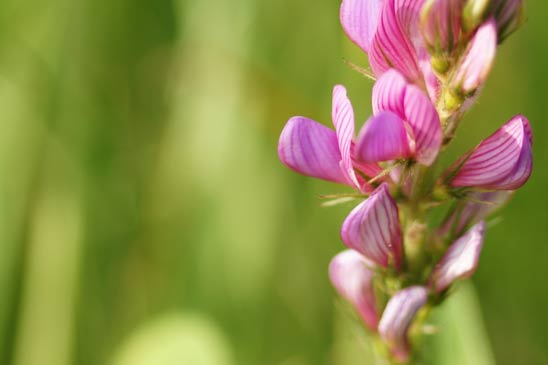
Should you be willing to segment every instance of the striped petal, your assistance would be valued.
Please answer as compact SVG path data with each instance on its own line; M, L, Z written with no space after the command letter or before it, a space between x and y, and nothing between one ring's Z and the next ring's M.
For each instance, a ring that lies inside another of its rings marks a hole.
M493 134L482 142L455 165L462 165L450 184L454 187L473 187L491 190L514 190L522 186L528 179L532 170L532 133L529 123L525 117L519 115L513 118Z
M409 351L408 330L418 310L426 304L428 295L428 289L421 286L411 286L396 293L389 301L382 315L378 328L380 336L388 345L397 361L406 362L409 356Z
M341 237L343 241L348 247L357 251L380 266L387 267L392 262L396 269L400 269L402 258L402 238L397 206L390 194L386 183L382 183L370 196L370 197L360 204L351 212L342 225L341 233Z
M459 93L463 95L468 95L474 92L483 85L493 65L497 46L497 27L494 19L491 19L480 26L472 39L466 55L457 69L456 75L451 82L452 87Z
M397 114L403 119L405 116L404 106L405 92L408 83L403 75L394 69L390 69L377 79L374 85L372 93L373 113L376 114L383 111L390 111Z
M457 280L470 277L477 269L479 258L483 245L485 229L485 221L481 222L472 227L469 231L452 244L435 268L431 276L431 282L438 293L444 291L453 283Z
M369 163L394 160L402 158L408 158L412 156L410 144L404 123L399 116L389 111L385 111L371 117L364 125L360 133L356 147L356 152L359 159L364 162Z
M395 113L408 124L412 132L412 138L414 145L410 148L414 153L417 161L425 165L431 165L437 156L442 142L442 132L441 125L437 111L427 95L415 85L410 84L405 80L404 76L397 71L392 69L383 74L377 81L373 89L373 109L375 114L381 111L390 111Z
M357 252L352 250L347 250L340 253L333 258L329 267L329 276L332 283L339 294L353 305L362 319L371 330L376 330L379 318L372 280L373 276L373 272L367 268L373 266L364 257Z
M380 12L382 6L383 0L343 0L340 10L340 20L343 28L348 37L365 52L369 54L369 51L373 36L376 29Z
M414 28L413 21L414 23L413 14L409 9L415 9L407 3L413 3L413 1L390 0L386 0L383 6L375 34L372 41L369 56L370 65L376 75L381 75L391 68L395 68L410 80L415 81L420 80L421 76L418 65L414 46L407 32L410 28Z
M428 166L432 164L437 157L442 141L442 131L439 116L434 106L428 97L419 88L414 85L409 85L406 89L404 102L405 120L409 123L414 135L416 160L420 163Z
M304 117L293 117L288 121L281 134L278 146L278 154L281 161L290 168L301 174L343 184L347 184L348 182L345 175L340 168L341 155L336 133L332 130L319 123Z
M360 188L353 166L352 161L351 151L354 135L354 114L352 106L347 96L346 89L340 85L336 85L333 91L332 110L332 118L336 131L339 149L341 156L340 166L347 182L352 183L356 188Z

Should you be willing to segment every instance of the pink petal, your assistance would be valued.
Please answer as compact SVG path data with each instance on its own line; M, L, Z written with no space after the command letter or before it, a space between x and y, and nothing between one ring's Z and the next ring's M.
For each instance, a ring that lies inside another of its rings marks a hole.
M441 86L440 81L437 77L432 67L431 57L425 47L417 49L417 55L420 69L423 75L426 88L429 96L433 103L436 103L439 98Z
M354 135L354 115L351 103L347 96L346 89L340 85L336 85L333 91L332 112L332 118L336 131L341 158L340 165L347 182L352 183L355 187L359 189L360 185L355 174L352 162L351 151Z
M380 12L382 6L383 0L343 0L340 10L340 19L343 29L350 39L367 53L369 53L369 51L373 36L376 29Z
M383 75L378 78L374 85L372 93L373 113L376 114L382 111L391 111L397 114L403 119L405 116L404 105L405 91L408 84L404 76L394 69L391 69L386 71Z
M401 27L404 33L408 37L415 48L422 47L424 43L420 31L420 14L426 0L394 0L394 4L395 12Z
M392 261L397 270L401 267L402 255L402 242L400 225L397 206L390 194L386 183L382 183L370 196L370 197L360 204L351 212L342 225L341 233L341 237L343 241L348 247L357 251L380 266L387 267Z
M329 267L329 274L331 282L340 295L351 303L356 309L367 326L372 330L376 330L379 318L372 280L374 273L367 268L373 266L364 257L357 252L352 250L347 250L340 253L333 258Z
M496 53L497 43L497 29L495 21L492 17L491 19L480 26L470 43L470 45L466 55L461 63L458 67L456 75L451 82L451 85L465 95L472 93L484 83L492 67Z
M386 0L382 9L377 28L370 48L369 57L370 64L373 70L376 75L381 75L389 69L394 68L400 72L410 80L416 81L421 79L414 46L407 32L412 26L413 16L412 12L406 10L413 8L412 6L404 7L413 1L406 1ZM396 5L398 5L398 16L396 12Z
M419 286L411 286L396 293L389 301L383 313L378 326L379 333L381 337L388 345L397 361L405 362L408 360L409 354L408 330L418 310L426 304L428 295L428 291L425 287Z
M343 184L348 184L347 180L340 167L341 155L336 134L334 131L317 122L304 117L293 117L288 121L281 134L278 146L278 152L280 160L291 169L301 174Z
M409 158L412 154L409 144L410 144L404 123L399 116L391 112L387 111L378 114L370 118L364 125L360 133L356 147L356 152L359 160L369 163L394 160L402 158Z
M529 123L525 117L519 115L513 118L493 134L478 145L468 156L451 182L452 187L473 187L491 190L513 190L522 186L528 179L532 170L532 135Z
M473 227L465 234L452 244L435 268L431 276L431 281L434 285L436 292L442 292L457 280L470 277L477 269L479 258L483 244L485 229L485 223L482 221Z
M404 103L405 115L405 119L410 125L414 135L416 160L420 163L428 166L432 164L436 158L441 146L443 136L442 134L441 123L437 112L430 100L419 88L413 85L409 85L406 89Z

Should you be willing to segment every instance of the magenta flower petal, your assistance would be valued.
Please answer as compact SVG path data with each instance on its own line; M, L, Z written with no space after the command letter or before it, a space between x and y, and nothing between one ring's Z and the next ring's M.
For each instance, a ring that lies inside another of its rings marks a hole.
M340 167L341 155L337 138L335 131L332 130L319 123L304 117L293 117L288 121L281 134L278 146L278 152L280 160L290 168L297 172L305 175L343 184L348 184L346 177Z
M355 188L360 188L353 166L351 152L354 135L354 114L351 103L347 96L346 89L340 85L336 85L333 91L332 112L333 125L335 125L341 159L340 165L347 182L354 184Z
M436 266L431 276L431 280L437 292L441 292L448 288L453 283L457 280L470 277L476 271L484 239L485 225L483 220L472 228L450 246L444 256Z
M391 196L386 183L382 183L370 196L370 197L353 209L342 225L341 234L342 241L350 248L356 250L375 263L383 267L387 267L392 262L397 270L401 267L402 255L402 238L397 205Z
M356 152L359 159L367 163L395 160L401 158L409 158L412 154L409 145L410 144L404 123L399 116L389 111L385 111L371 117L363 126L356 145Z
M433 163L439 151L442 141L442 132L441 125L437 111L427 95L416 86L408 83L400 73L393 69L388 71L379 78L375 84L373 90L373 109L375 114L381 111L390 111L396 113L404 122L408 124L412 132L413 146L410 146L410 150L414 152L417 161L425 165L429 165Z
M340 9L340 21L345 32L351 40L361 48L364 52L369 53L369 51L373 36L376 29L383 1L384 0L343 0Z
M532 135L529 123L525 117L518 115L509 121L492 135L484 140L471 152L465 156L465 161L450 183L454 187L473 187L491 190L513 190L522 186L530 176L532 169ZM463 162L457 162L457 166Z
M485 81L493 65L497 46L497 27L494 19L492 18L480 26L471 41L466 55L458 67L456 75L451 82L452 86L461 93L465 95L472 93L480 87Z
M403 75L394 69L390 69L377 79L374 85L372 93L373 113L376 114L382 111L390 111L396 113L403 119L405 116L404 105L405 91L408 83Z
M443 138L440 120L437 112L430 100L419 88L413 85L409 85L406 89L404 102L405 118L411 127L414 135L416 160L420 163L428 166L432 164L436 158L442 143Z
M383 313L378 326L379 333L382 339L387 343L395 358L399 361L404 362L408 360L409 354L408 330L418 310L426 304L428 296L428 292L427 288L420 286L411 286L396 293L389 301Z
M333 285L340 295L352 304L356 309L362 319L371 330L376 330L379 318L372 281L373 272L366 267L371 267L372 263L370 263L361 255L357 252L352 250L347 250L340 253L333 258L329 266L329 276Z
M410 80L415 81L422 79L419 69L417 61L415 48L407 32L412 27L415 20L418 24L418 15L409 10L416 8L412 5L418 1L385 0L375 34L370 48L369 59L371 67L376 75L381 75L391 68L395 68Z
M436 75L433 69L431 61L431 56L426 49L427 48L422 47L422 48L417 49L417 54L419 66L423 75L428 95L435 104L439 98L440 94L440 89L441 85L439 80Z

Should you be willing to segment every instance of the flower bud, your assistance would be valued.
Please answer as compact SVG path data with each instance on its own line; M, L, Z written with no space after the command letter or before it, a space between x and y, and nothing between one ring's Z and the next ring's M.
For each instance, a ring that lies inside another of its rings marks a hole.
M367 266L372 267L372 263L367 261L364 257L357 252L352 250L347 250L340 253L333 258L329 266L329 276L332 283L339 294L353 305L366 325L372 330L376 330L379 318L372 281L373 273Z
M344 222L341 229L341 239L348 247L359 252L372 261L382 267L388 267L392 262L396 269L400 269L402 261L402 238L397 205L391 196L386 183L382 183L367 199L352 210Z
M524 19L523 0L493 0L491 6L492 12L496 19L498 30L499 42L501 42L512 33L520 27Z
M472 31L478 27L484 20L489 11L490 0L468 0L464 6L463 15L463 26L466 32Z
M473 227L465 234L452 244L435 268L431 276L431 282L437 292L440 293L446 289L457 280L469 277L476 271L478 264L479 258L483 244L485 229L485 222L482 221Z
M469 226L475 224L488 217L508 202L509 202L513 195L513 191L475 191L469 193L465 200L461 200L454 211L443 223L438 231L440 235L445 235L451 232L455 235L459 235Z
M396 293L389 301L382 315L378 328L381 338L386 342L397 361L406 362L409 356L409 347L408 330L418 310L426 304L428 295L428 291L425 287L419 286L411 286Z
M422 9L420 21L422 34L425 42L431 54L435 56L445 55L449 56L457 46L461 37L462 29L462 22L463 0L428 0ZM441 68L441 58L436 58L436 62L432 63L437 72Z
M455 75L451 81L452 88L457 94L466 96L472 94L483 85L492 67L494 61L497 45L497 29L494 19L491 19L480 26L472 38L466 53L461 63L457 66L457 70Z

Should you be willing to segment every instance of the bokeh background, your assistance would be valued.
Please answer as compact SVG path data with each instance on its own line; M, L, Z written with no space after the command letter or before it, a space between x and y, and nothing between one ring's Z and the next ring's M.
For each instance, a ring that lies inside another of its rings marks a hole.
M343 57L365 67L367 58L345 38L338 21L339 0L153 0L4 0L0 5L0 363L19 365L147 365L366 364L367 340L328 283L326 268L331 257L343 248L337 230L352 204L329 208L320 208L319 194L339 192L344 188L300 176L283 167L276 155L277 138L286 120L293 115L306 115L329 125L331 89L336 82L346 84L360 123L370 114L370 82L344 64ZM434 318L443 324L438 340L426 343L431 364L548 364L548 70L548 2L529 1L527 24L500 48L494 70L475 108L466 116L449 156L453 157L471 147L519 111L529 117L535 132L535 170L529 182L489 228L479 270L470 285L465 285Z

